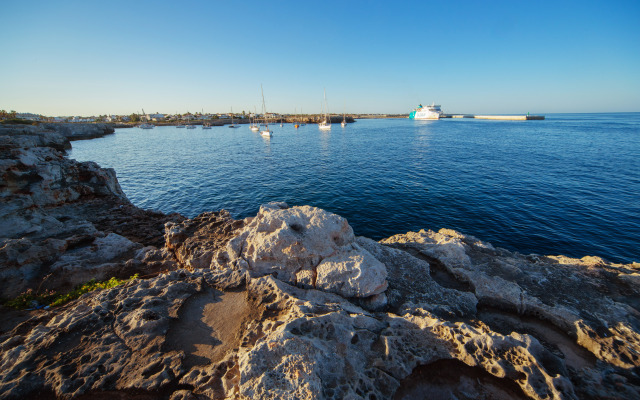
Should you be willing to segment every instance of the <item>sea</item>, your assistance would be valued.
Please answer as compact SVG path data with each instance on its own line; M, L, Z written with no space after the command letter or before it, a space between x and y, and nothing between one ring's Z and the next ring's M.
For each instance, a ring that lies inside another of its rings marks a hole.
M117 129L115 134L96 139L73 142L69 157L81 161L94 161L103 167L115 168L120 184L129 199L138 207L193 217L203 212L227 209L236 219L255 215L261 204L281 200L291 205L314 205L345 217L356 233L376 240L414 230L449 228L521 254L564 255L572 257L597 256L618 263L640 262L640 113L613 113L609 114L547 114L543 121L501 121L462 119L419 121L407 119L360 119L343 127L335 123L330 131L320 131L314 123L295 128L292 124L271 125L273 136L266 139L243 125L233 130L226 126L187 130L165 125L148 131L138 128Z

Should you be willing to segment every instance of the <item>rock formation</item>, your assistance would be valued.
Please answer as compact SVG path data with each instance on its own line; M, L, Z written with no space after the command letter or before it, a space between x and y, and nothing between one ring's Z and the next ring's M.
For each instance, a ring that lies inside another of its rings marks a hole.
M93 162L80 163L65 157L65 149L71 148L68 138L84 138L110 132L105 126L61 124L58 131L50 129L55 124L42 126L0 127L0 195L2 202L0 209L0 283L3 297L13 297L27 289L68 289L91 278L98 279L148 271L129 267L135 264L142 265L145 254L140 250L149 245L161 247L163 242L162 227L167 220L180 221L182 217L175 215L170 216L138 209L129 202L120 187L114 170L101 168Z
M103 291L90 292L64 307L7 315L0 327L0 399L47 398L229 399L234 398L297 399L405 399L428 398L486 399L640 399L640 264L618 265L591 256L577 260L559 256L519 255L451 230L411 232L377 241L355 235L344 218L310 206L290 207L283 203L264 204L255 217L236 222L226 211L205 213L191 220L136 210L120 192L114 172L64 158L65 139L48 133L26 138L0 136L3 180L1 259L3 296L40 283L43 273L52 275L45 281L58 290L76 279L146 270L167 271Z

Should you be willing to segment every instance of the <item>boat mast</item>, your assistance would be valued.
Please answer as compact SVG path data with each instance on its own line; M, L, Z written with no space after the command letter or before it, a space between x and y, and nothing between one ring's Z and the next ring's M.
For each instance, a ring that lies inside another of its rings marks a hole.
M268 125L266 113L266 107L264 97L263 89L263 85L261 83L261 90L263 106L263 111L265 123L265 127L268 131Z
M328 120L328 105L326 97L326 88L324 88L324 94L325 110L326 108L325 115L325 123L330 123L330 120Z

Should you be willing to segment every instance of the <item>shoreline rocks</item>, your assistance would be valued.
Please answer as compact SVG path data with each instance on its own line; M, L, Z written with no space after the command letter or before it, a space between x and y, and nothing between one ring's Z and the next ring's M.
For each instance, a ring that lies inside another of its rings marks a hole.
M162 246L162 225L169 220L179 221L184 218L176 214L168 216L139 209L131 204L120 187L113 169L100 168L96 163L71 160L66 157L65 149L70 148L69 137L75 138L104 131L103 127L93 124L87 127L75 124L57 125L61 132L51 132L44 124L40 126L20 126L13 130L6 126L0 127L0 195L2 202L0 210L0 284L3 288L1 295L5 298L14 297L27 289L52 290L69 289L92 278L100 279L112 275L119 276L148 270L124 267L132 258L130 252L122 252L123 247L130 250L150 245ZM134 244L127 236L140 243ZM135 222L136 226L124 227ZM69 273L70 267L77 273ZM90 268L93 272L85 273Z
M271 203L262 206L257 216L236 222L226 211L204 213L192 219L138 209L125 198L113 171L66 158L67 137L61 133L13 131L5 136L0 128L0 197L0 280L3 298L30 287L62 290L87 279L141 273L149 276L110 289L88 293L63 307L24 312L7 311L0 327L0 399L117 397L122 398L203 399L259 398L288 399L396 398L561 399L640 398L640 264L612 264L591 256L579 259L513 253L452 230L410 232L377 241L355 235L345 218L314 207Z

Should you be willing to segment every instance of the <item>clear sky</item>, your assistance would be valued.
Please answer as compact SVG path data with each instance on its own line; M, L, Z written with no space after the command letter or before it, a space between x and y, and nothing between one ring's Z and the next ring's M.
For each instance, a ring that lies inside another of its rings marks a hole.
M640 1L420 1L410 2L354 1L151 1L1 0L0 5L0 109L56 115L129 114L133 112L219 112L261 109L260 83L264 90L268 111L319 113L325 87L329 106L333 113L407 113L419 103L439 102L446 113L640 112Z

